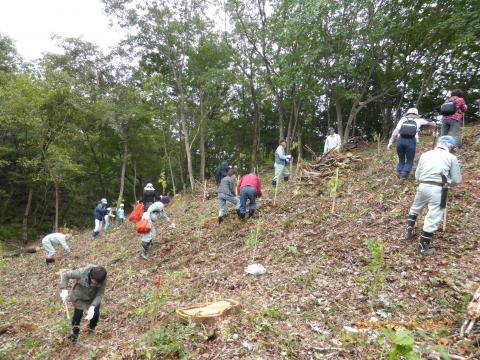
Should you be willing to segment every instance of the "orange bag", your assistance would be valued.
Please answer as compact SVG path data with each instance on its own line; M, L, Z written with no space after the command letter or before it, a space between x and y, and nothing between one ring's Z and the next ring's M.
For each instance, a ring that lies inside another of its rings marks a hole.
M148 233L152 230L151 229L149 225L148 220L144 219L142 219L136 223L136 229L137 233L144 234Z
M137 222L142 218L144 207L143 203L137 202L137 203L134 209L128 218L129 221L135 223Z

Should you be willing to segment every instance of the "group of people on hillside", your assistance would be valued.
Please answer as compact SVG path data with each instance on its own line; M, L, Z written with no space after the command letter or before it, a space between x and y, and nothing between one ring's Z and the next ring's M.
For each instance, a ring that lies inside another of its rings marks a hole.
M455 104L456 113L443 117L442 135L438 140L435 148L422 154L415 172L415 178L419 185L412 205L409 209L405 239L412 240L417 218L423 208L427 206L428 210L419 239L418 252L422 255L430 255L432 251L430 244L434 234L442 218L446 202L448 186L460 184L462 180L458 160L453 152L459 145L461 115L467 109L461 91L455 90L449 100ZM75 308L71 322L72 326L71 342L76 344L80 331L80 322L85 311L88 322L88 333L93 333L99 320L101 301L105 291L107 272L103 266L88 265L80 269L63 272L60 286L60 298L65 303L68 297L68 281L74 280L75 284L69 297ZM220 209L217 223L222 223L226 214L226 203L234 204L239 219L244 220L248 209L248 218L254 217L256 207L256 199L262 196L260 178L254 173L248 173L241 176L236 185L237 169L228 167L228 159L226 155L215 171L215 178L218 186L217 193ZM422 125L431 125L428 121L420 117L417 108L410 108L398 123L387 146L389 150L396 139L399 162L397 169L400 185L404 182L413 167L416 145L419 140L418 133ZM156 235L154 224L159 218L169 223L171 228L175 228L175 224L169 219L165 210L171 199L167 196L156 196L153 184L149 183L144 187L143 196L140 201L144 206L143 219L148 221L151 228L150 232L141 236L140 256L146 260L146 253ZM273 186L277 187L281 177L286 183L289 179L288 165L292 158L291 155L286 155L286 141L282 138L275 152ZM71 234L52 233L47 236L41 241L47 254L46 263L49 264L55 261L55 245L62 245L66 252L71 252L66 240L72 238ZM107 208L108 202L103 198L94 210L95 227L91 239L97 239L107 216L111 217L111 209ZM324 148L324 153L339 150L341 143L340 138L331 127ZM124 208L122 203L116 211L117 221L123 224Z

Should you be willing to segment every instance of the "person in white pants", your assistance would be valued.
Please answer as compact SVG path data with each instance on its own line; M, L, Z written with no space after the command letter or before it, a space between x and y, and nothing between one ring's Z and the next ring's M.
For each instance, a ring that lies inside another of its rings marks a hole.
M276 187L279 180L282 175L286 184L289 179L289 171L287 165L291 160L291 155L285 155L285 151L287 144L285 139L281 139L277 148L275 152L274 159L274 177L272 181L272 187Z
M46 260L47 265L55 262L55 250L54 246L59 244L63 247L66 252L70 252L70 249L66 241L73 236L69 233L65 234L59 233L52 233L42 238L42 245L44 249L47 253Z
M454 149L456 145L456 140L451 136L443 136L439 138L436 148L421 155L415 174L416 180L419 184L414 201L409 211L407 222L406 239L411 241L417 217L425 206L428 206L428 211L424 221L422 232L419 239L418 252L422 255L430 255L434 252L430 247L430 242L442 219L444 210L441 205L442 191L444 184L442 177L447 180L450 185L460 184L462 180L459 163L457 157L451 153Z

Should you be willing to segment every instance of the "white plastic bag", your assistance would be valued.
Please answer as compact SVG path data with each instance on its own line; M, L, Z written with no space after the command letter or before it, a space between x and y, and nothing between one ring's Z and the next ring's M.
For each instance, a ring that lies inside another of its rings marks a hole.
M260 264L252 264L248 266L243 270L248 274L255 275L261 275L266 273L266 270L264 266Z

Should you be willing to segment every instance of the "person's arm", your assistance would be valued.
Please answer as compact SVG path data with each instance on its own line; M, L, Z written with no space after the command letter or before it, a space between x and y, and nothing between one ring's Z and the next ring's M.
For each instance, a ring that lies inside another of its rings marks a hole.
M68 281L72 279L79 280L81 277L82 273L84 269L82 267L81 269L73 270L68 271L63 273L62 276L60 286L61 289L67 289L68 285Z
M240 192L241 185L244 177L242 176L237 183L237 194L241 193Z
M233 194L235 197L235 192L234 183L233 179L229 178L227 182L227 184L231 194Z
M281 147L277 148L276 152L278 153L280 159L282 160L286 160L287 158L287 156L285 155L283 147L279 146Z
M70 249L65 239L65 236L63 235L59 237L59 241L62 246L63 247L65 251L70 252Z
M340 149L341 145L341 139L339 134L336 134L336 149Z
M260 180L261 179L257 178L257 194L256 194L258 198L262 197L261 184Z
M418 183L420 177L421 171L422 173L423 161L421 156L415 172L415 179Z
M394 130L389 141L390 146L396 139L399 133L400 128L404 121L402 118L397 124L397 125Z
M90 305L96 307L100 305L102 299L105 291L106 281L104 281L102 285L99 288L97 292L95 297Z
M462 178L459 165L458 160L455 156L452 161L452 162L450 170L451 184L453 185L457 185L461 183L462 182Z
M462 98L460 98L460 103L461 103L460 107L462 111L462 112L466 112L467 110L467 106L465 100Z
M328 145L327 147L328 143L328 135L325 140L324 147L324 153L328 152L327 151Z

